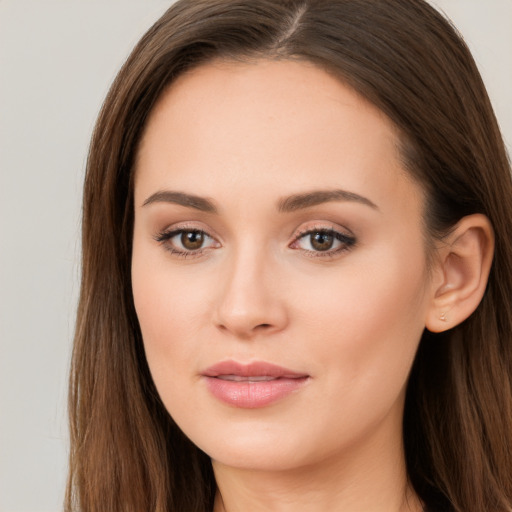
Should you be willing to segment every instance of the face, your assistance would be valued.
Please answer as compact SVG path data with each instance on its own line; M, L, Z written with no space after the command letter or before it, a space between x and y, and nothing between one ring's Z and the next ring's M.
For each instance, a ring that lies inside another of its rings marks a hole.
M368 447L400 440L405 385L423 329L431 298L422 221L423 193L401 167L396 130L382 113L323 70L307 63L260 61L248 64L213 62L180 77L164 94L151 115L138 153L135 184L135 219L132 271L134 299L151 374L167 410L190 439L217 462L236 467L286 469L347 456Z

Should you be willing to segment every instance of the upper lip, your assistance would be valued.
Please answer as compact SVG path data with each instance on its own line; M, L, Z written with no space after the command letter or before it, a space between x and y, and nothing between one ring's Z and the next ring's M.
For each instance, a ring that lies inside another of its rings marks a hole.
M233 375L243 377L258 377L263 376L277 378L291 378L295 379L308 377L308 374L294 371L274 364L262 361L258 361L245 364L234 361L222 361L208 368L201 375L208 377L217 377L225 375Z

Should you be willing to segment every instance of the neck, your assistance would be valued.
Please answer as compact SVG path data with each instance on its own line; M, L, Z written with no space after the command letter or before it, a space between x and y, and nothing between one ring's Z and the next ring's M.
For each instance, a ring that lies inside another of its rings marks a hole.
M421 512L422 508L421 503L408 482L401 436L396 436L392 439L384 435L384 438L367 440L351 450L315 461L315 463L289 469L283 469L272 471L227 466L217 461L213 461L213 467L218 487L214 512L238 512L248 510L252 512L302 512L316 510L327 512Z

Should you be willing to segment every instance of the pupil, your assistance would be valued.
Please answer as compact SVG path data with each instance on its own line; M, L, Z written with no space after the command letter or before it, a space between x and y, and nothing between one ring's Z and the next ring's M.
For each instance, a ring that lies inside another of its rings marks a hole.
M319 232L312 235L311 243L313 248L319 251L325 251L331 249L333 244L334 238L332 234Z
M186 249L193 250L199 249L203 245L204 239L204 234L200 232L196 231L188 231L182 233L181 238L181 243Z

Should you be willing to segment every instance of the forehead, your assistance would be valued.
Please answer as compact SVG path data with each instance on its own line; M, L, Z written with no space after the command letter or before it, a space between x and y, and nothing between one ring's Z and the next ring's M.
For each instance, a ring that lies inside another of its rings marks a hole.
M407 179L399 157L397 129L383 113L335 77L311 63L295 61L263 61L244 63L217 61L203 65L179 77L163 94L150 116L139 149L136 168L136 195L152 193L157 188L185 189L193 185L198 195L210 195L211 179L215 180L217 186L240 192L262 188L267 194L286 185L288 193L299 193L315 184L315 188L343 187L357 193L368 187L376 189L377 195L395 192Z

